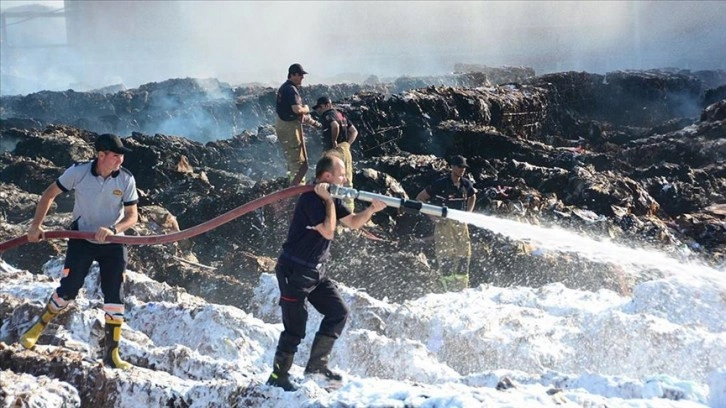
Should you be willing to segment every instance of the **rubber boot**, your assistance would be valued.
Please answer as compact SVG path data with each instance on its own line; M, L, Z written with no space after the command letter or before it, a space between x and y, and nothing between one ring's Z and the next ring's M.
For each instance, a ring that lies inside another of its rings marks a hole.
M106 319L105 324L105 353L103 361L104 365L111 368L115 368L124 370L133 367L130 363L124 361L120 358L119 351L119 343L121 335L121 329L122 321L110 319Z
M322 374L328 379L338 381L342 380L342 375L331 370L328 368L329 357L336 339L332 337L320 334L316 334L316 335L311 348L310 357L305 369L305 374Z
M49 322L58 315L59 311L54 313L47 304L43 313L38 321L20 337L20 342L23 347L27 349L33 348Z
M289 353L277 350L274 358L273 367L273 371L267 381L267 384L283 388L286 391L295 391L299 388L295 384L290 381L289 374L289 370L292 366L294 358L294 353Z

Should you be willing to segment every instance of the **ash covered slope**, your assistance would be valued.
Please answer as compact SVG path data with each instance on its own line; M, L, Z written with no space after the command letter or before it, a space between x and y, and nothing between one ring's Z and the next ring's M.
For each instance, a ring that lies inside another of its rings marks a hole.
M35 406L186 406L195 407L262 406L420 406L550 406L567 402L585 406L680 407L715 406L726 397L722 385L726 375L717 371L726 364L723 321L715 317L723 307L718 294L726 289L723 279L706 270L694 276L657 280L636 286L632 297L623 297L606 290L592 292L567 289L562 284L550 284L537 289L485 287L450 294L430 295L402 304L381 302L358 290L342 287L344 296L352 311L351 320L330 362L348 373L342 389L326 391L325 384L301 377L308 344L303 344L292 371L303 383L302 390L292 394L264 385L280 325L277 309L277 286L273 275L263 274L250 302L251 314L230 306L215 305L131 271L125 284L127 329L122 344L125 357L136 366L129 371L106 369L97 360L101 342L102 298L97 288L97 268L93 269L76 304L49 327L36 350L25 351L11 341L28 325L27 315L37 312L62 271L62 259L48 262L40 277L1 264L0 382L4 404L26 403ZM655 301L661 293L675 294L668 303ZM313 311L310 327L319 324L320 317Z

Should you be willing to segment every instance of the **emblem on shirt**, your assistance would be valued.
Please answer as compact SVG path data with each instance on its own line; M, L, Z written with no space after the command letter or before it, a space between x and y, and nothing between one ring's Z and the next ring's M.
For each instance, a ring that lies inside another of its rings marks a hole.
M117 196L122 196L123 194L123 192L122 191L118 189L114 189L113 192L114 195Z

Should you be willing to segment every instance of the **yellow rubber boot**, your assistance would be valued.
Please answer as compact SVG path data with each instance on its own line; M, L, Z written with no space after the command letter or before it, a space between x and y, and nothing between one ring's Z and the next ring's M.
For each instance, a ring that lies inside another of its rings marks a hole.
M47 306L44 312L36 323L20 337L20 342L23 347L27 349L33 348L49 322L57 316L58 312L52 312Z
M105 335L106 333L105 342L105 354L103 362L107 367L125 370L133 367L130 363L123 361L120 357L118 348L121 335L121 326L123 321L111 319L105 319Z

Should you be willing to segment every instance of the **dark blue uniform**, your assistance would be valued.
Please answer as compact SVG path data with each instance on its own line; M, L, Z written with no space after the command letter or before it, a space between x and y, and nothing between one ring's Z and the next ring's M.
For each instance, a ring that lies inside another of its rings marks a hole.
M350 125L346 116L341 112L336 109L330 109L321 115L322 132L324 145L328 149L333 148L332 144L331 123L337 122L339 126L339 132L336 141L339 143L347 141L348 137L348 129Z
M473 186L473 182L466 178L462 177L458 186L454 185L450 175L440 178L426 188L426 193L431 197L429 201L432 205L445 206L449 208L463 211L467 211L467 201L472 195L476 194L476 190Z
M292 105L302 105L302 99L297 88L292 81L288 80L278 89L276 96L276 114L284 121L299 121L301 118L292 111Z
M301 195L296 204L287 239L284 244L275 270L281 295L279 303L281 307L284 330L281 334L278 344L278 350L288 353L295 353L299 344L305 336L307 317L306 298L323 317L318 333L335 339L339 337L345 325L349 311L342 299L335 284L325 275L325 263L329 257L330 241L312 228L325 220L325 202L314 192L308 192ZM341 219L351 214L339 198L334 200L337 219Z

